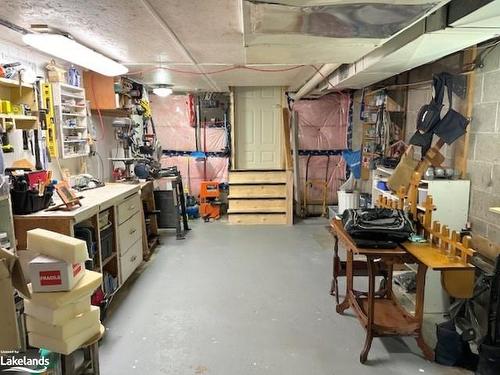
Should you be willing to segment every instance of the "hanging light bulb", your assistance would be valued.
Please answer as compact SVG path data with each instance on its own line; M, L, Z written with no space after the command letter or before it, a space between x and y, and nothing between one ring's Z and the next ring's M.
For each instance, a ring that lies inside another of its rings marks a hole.
M159 85L159 87L154 88L153 91L154 94L161 97L166 97L172 94L173 90L169 87L166 85Z

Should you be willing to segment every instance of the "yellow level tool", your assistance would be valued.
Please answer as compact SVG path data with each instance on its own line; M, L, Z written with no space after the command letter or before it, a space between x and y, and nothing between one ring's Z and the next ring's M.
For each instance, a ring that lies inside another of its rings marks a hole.
M51 158L57 158L58 156L57 138L55 121L54 108L53 97L52 92L52 88L50 83L42 83L41 85L42 91L41 89L42 103L45 108L46 112L45 117L45 121L47 129L47 134L46 138L49 154Z

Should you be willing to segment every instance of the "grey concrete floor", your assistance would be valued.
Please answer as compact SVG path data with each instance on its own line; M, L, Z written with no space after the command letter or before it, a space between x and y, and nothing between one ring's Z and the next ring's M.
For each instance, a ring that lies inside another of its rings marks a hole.
M170 234L164 236L151 261L143 265L116 296L106 323L107 331L100 350L101 374L106 375L140 374L211 375L279 374L300 375L366 374L375 375L429 374L436 375L464 374L461 370L439 366L423 359L411 340L388 338L374 340L367 365L359 364L359 354L364 341L364 331L350 311L344 316L336 314L329 290L331 278L331 238L323 221L313 220L294 226L230 226L223 223L192 223L193 229L184 241L178 241Z

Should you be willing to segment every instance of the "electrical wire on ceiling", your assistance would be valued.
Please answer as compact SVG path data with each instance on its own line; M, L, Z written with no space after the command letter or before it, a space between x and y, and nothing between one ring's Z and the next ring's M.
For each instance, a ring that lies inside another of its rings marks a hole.
M147 69L140 70L127 73L128 76L133 75L137 75L146 73L158 70L165 70L177 73L194 75L217 74L237 70L247 70L260 72L264 73L268 73L285 72L295 70L303 67L307 65L297 65L289 68L271 69L259 68L250 66L242 65L233 66L217 70L210 71L204 72L198 72L190 71L167 67L155 67Z
M473 64L475 69L476 68L480 68L480 69L484 68L484 62L487 56L500 44L500 40L497 40L497 41L491 44L483 46L481 46L483 50L476 58Z

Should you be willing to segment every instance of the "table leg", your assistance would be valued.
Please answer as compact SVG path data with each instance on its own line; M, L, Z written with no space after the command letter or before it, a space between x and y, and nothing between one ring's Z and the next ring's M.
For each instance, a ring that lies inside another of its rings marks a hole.
M92 366L92 374L94 375L98 375L100 374L99 361L99 346L98 342L95 342L94 344L90 346L90 354Z
M385 289L386 289L386 293L385 297L389 299L393 297L393 277L394 265L391 263L386 266L387 268L387 277Z
M425 286L427 266L425 264L419 263L418 266L416 278L416 294L415 317L419 325L416 340L417 344L422 351L426 359L433 361L434 359L434 351L426 344L422 335L423 315L424 308Z
M364 346L360 355L360 362L365 363L367 359L371 346L373 338L374 311L375 301L375 274L376 274L374 262L371 257L367 257L368 275L369 284L368 291L368 295L367 318L366 335L365 342Z
M62 373L64 375L75 375L75 368L74 353L72 353L68 355L61 355L61 359Z
M342 314L345 310L349 308L350 304L349 303L350 294L353 289L353 255L352 251L348 250L347 249L346 254L346 291L344 299L342 303L336 305L336 309L337 313Z
M340 258L338 254L338 250L339 242L338 236L334 235L334 242L333 259L332 263L333 271L332 285L331 286L330 294L335 296L337 305L339 304L338 278L340 270L341 264Z

